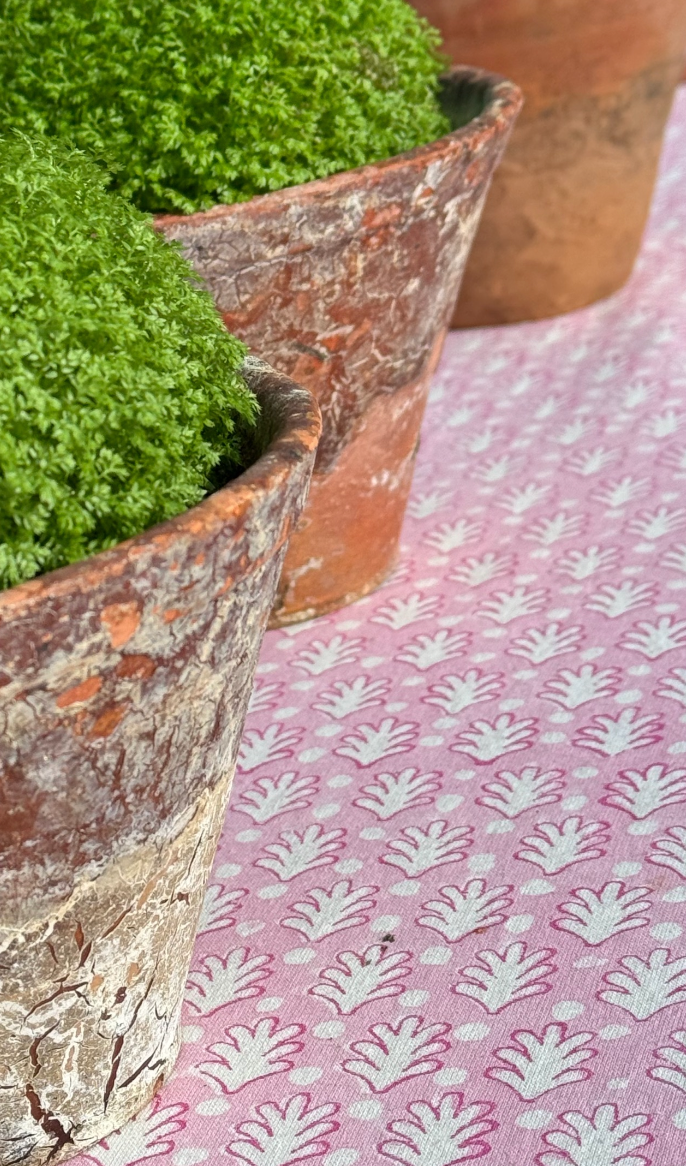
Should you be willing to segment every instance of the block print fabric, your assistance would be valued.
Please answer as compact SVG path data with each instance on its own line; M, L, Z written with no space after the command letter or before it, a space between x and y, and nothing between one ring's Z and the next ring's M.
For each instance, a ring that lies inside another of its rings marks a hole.
M112 1166L152 1159L159 1165L314 1166L449 1166L482 1158L486 1166L686 1166L686 199L686 93L681 93L669 134L666 164L644 253L631 286L609 302L557 321L450 336L426 417L400 566L390 583L360 604L314 623L267 635L234 789L186 992L182 1053L176 1072L148 1113L82 1159Z

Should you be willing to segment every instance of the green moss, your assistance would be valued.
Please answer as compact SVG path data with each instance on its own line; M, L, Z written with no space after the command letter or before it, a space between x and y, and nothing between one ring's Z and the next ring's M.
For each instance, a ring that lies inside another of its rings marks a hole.
M435 52L439 37L404 0L4 0L0 9L0 133L11 127L61 136L105 161L115 172L115 186L144 210L190 212L219 202L230 203L395 155L447 133L450 125L437 104L438 76L444 64Z
M149 218L106 189L107 175L89 159L60 145L17 137L0 140L0 548L0 586L8 586L106 548L192 506L237 464L240 444L254 424L255 401L238 372L246 348L226 332L208 294L198 288L183 256L151 229Z

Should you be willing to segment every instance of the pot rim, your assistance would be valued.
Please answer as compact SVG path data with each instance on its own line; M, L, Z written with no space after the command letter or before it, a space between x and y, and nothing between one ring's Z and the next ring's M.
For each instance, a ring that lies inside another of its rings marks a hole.
M124 573L127 565L155 546L162 549L179 540L191 538L197 533L221 529L260 502L265 495L278 493L297 465L310 457L317 447L321 431L321 413L313 394L257 357L247 356L239 370L260 402L273 435L259 457L238 476L191 508L108 549L0 592L0 625L28 615L37 607L57 596L90 591L105 578L116 579Z
M485 85L487 90L484 108L481 113L466 124L437 139L386 159L266 193L233 204L217 204L207 210L184 214L160 214L154 216L155 227L162 229L178 223L191 224L231 217L249 206L269 209L297 199L299 203L325 201L333 192L337 194L346 189L373 184L390 171L408 168L420 169L433 160L452 153L460 154L512 127L524 103L524 96L520 87L511 80L485 69L464 65L455 65L442 75L444 81L467 82Z

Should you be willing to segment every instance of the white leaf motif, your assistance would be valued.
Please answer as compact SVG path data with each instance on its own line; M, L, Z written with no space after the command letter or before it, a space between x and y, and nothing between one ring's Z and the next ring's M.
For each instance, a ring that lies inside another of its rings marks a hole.
M478 764L487 764L509 753L529 749L534 743L536 736L536 719L529 718L517 721L512 713L504 713L493 722L482 720L471 723L468 729L459 734L450 748L453 752L463 753L469 756Z
M255 730L246 730L239 750L238 769L243 772L249 772L263 765L283 760L292 756L305 731L303 728L287 729L273 723L262 732Z
M123 1163L137 1162L172 1153L175 1147L174 1136L187 1127L183 1115L189 1111L186 1103L163 1105L158 1094L148 1110L137 1119L128 1123L122 1130L112 1134L87 1151L87 1156L103 1166L119 1166Z
M405 827L401 832L402 837L389 841L386 853L378 860L383 864L393 866L402 870L407 878L417 877L431 869L464 860L473 838L473 826L450 827L447 821L440 820L430 823L427 827L413 826Z
M333 751L338 755L348 757L360 768L371 766L387 757L412 751L418 735L419 725L413 722L402 723L390 717L385 719L377 726L366 724L358 725L352 733L343 738L343 744Z
M479 540L483 528L481 524L467 519L460 519L451 524L444 523L436 530L427 535L424 541L442 554L446 554L470 542Z
M504 626L519 618L539 612L545 605L549 593L544 589L528 591L526 587L520 586L515 588L512 592L498 591L484 601L476 614L488 619L500 626Z
M622 479L610 481L591 494L592 498L603 503L611 510L621 509L645 491L649 484L649 479L635 479L626 474Z
M309 994L324 1000L332 1006L338 1014L347 1015L355 1013L363 1006L383 999L400 995L406 988L405 978L411 974L411 955L408 951L387 952L387 944L378 944L369 947L363 952L344 951L336 955L336 965L322 970L319 975L319 981L309 989Z
M577 863L604 857L610 838L609 822L601 821L591 821L584 823L581 817L573 816L564 820L561 825L544 822L537 823L532 834L522 839L523 847L514 855L518 859L536 865L549 875L554 875Z
M612 1104L598 1106L590 1119L579 1112L568 1112L559 1116L566 1129L557 1129L545 1134L543 1139L547 1146L555 1148L552 1152L544 1152L537 1156L536 1166L651 1166L650 1160L639 1151L652 1143L653 1139L648 1130L651 1120L648 1114L635 1114L620 1120L617 1106Z
M292 662L290 666L300 669L314 677L341 665L355 663L359 657L364 642L359 639L348 639L341 635L336 635L327 643L317 640L311 643L310 647L299 652Z
M558 572L580 582L602 571L611 569L617 566L619 555L618 549L613 547L603 549L594 544L583 551L573 550L569 551L557 561Z
M638 1021L646 1020L666 1008L686 1003L686 958L672 958L669 949L655 949L645 960L637 956L625 956L619 960L621 971L609 971L602 979L607 988L599 992L599 998L607 1003L628 1011Z
M228 1040L210 1045L208 1050L217 1060L201 1062L198 1067L201 1074L217 1082L225 1093L234 1094L253 1081L290 1070L294 1064L292 1057L303 1049L304 1045L298 1038L306 1031L305 1026L298 1024L280 1027L278 1018L271 1016L260 1020L253 1028L237 1024L224 1032Z
M604 756L612 757L627 751L660 743L665 722L660 714L647 715L641 716L639 708L625 708L615 717L597 714L592 719L591 724L581 727L573 744Z
M572 710L592 701L614 695L620 690L622 675L619 669L615 667L600 669L592 664L583 664L576 672L570 669L562 669L552 678L547 681L539 696L567 710Z
M548 993L552 987L549 978L558 970L554 963L555 949L545 948L527 953L527 943L519 942L507 946L502 953L494 950L482 950L476 955L477 963L460 969L461 979L453 987L454 993L472 999L490 1014L498 1014L505 1008L524 999Z
M480 933L507 920L507 911L513 904L511 884L489 889L485 880L475 879L466 883L463 887L445 886L440 889L440 898L422 904L422 912L417 919L418 925L439 932L448 943L455 943L476 931Z
M662 616L655 625L645 621L635 624L633 630L628 630L617 646L628 651L635 651L651 660L657 659L668 652L686 646L686 620L676 620L669 616Z
M391 688L391 680L374 680L365 676L359 676L351 682L339 681L333 683L331 687L321 692L317 701L311 706L336 720L340 720L352 714L367 708L381 705Z
M313 888L304 900L290 905L293 914L281 920L281 925L301 932L309 942L316 942L332 934L369 922L368 912L376 905L374 896L380 889L376 886L364 886L354 889L350 880L341 880L329 888Z
M388 820L404 810L415 809L433 802L434 796L441 788L440 773L432 772L424 774L415 768L407 768L398 773L386 773L378 774L372 783L362 787L361 796L354 799L354 805L370 812L380 821Z
M561 801L565 784L563 780L564 771L556 769L544 771L535 766L527 766L518 773L510 771L501 771L496 774L495 780L482 785L483 794L476 799L477 804L485 806L498 812L505 818L512 820L531 809L536 809Z
M185 999L200 1016L210 1016L226 1006L245 999L261 996L265 992L264 981L271 975L270 966L274 957L270 955L250 956L250 948L238 948L228 952L225 958L211 953L201 957L191 972L186 986Z
M626 579L618 587L608 583L602 585L591 597L585 606L588 610L597 611L609 619L617 619L632 610L649 605L653 602L657 593L657 586L650 584L642 584L630 579Z
M543 547L548 547L565 538L577 535L583 527L585 520L585 516L579 515L571 515L561 511L551 518L542 518L527 529L524 538L536 542Z
M487 1069L485 1075L489 1078L510 1086L523 1100L531 1101L557 1088L585 1080L592 1076L592 1072L586 1063L597 1055L597 1050L589 1046L595 1034L587 1032L568 1035L568 1027L564 1024L551 1024L544 1029L541 1036L526 1030L512 1032L511 1037L515 1045L497 1049L494 1054L501 1064Z
M651 851L646 860L653 865L666 867L675 871L681 878L686 879L686 826L675 826L667 830L667 836L656 840L651 845Z
M408 1119L391 1121L386 1129L395 1137L380 1143L379 1150L383 1156L407 1166L456 1166L460 1163L482 1157L490 1152L491 1146L484 1139L499 1126L491 1117L495 1108L491 1102L465 1103L463 1093L448 1093L441 1096L434 1105L426 1101L414 1101L407 1104Z
M430 686L427 695L422 698L423 703L434 705L442 709L449 715L453 716L474 704L495 699L502 693L505 683L505 679L502 673L484 674L478 669L470 669L463 675L449 675L442 678L441 682Z
M372 1025L368 1031L371 1039L353 1042L349 1048L359 1056L343 1061L342 1067L345 1071L363 1079L373 1093L383 1093L410 1078L439 1070L444 1063L439 1057L450 1048L450 1025L446 1023L425 1023L421 1016L409 1015L394 1025L383 1023Z
M440 602L438 597L426 597L414 592L405 598L394 598L375 610L375 614L371 618L371 622L377 623L387 626L393 630L398 630L436 615Z
M679 509L671 511L665 506L661 506L654 512L644 511L629 523L628 528L631 532L639 535L647 541L652 542L681 527L686 524L686 509Z
M686 573L686 544L678 544L668 550L662 557L660 561L660 565L667 567L685 575Z
M613 881L605 884L599 891L584 887L574 890L570 900L560 905L561 916L553 921L551 927L577 936L588 946L598 946L615 935L649 924L651 907L650 888L645 887L627 888L622 881Z
M622 770L616 779L604 787L607 792L600 800L601 804L622 810L636 820L645 819L658 810L686 802L686 770L680 769L670 770L666 764L654 764L643 771L633 770Z
M674 700L686 709L686 668L674 668L664 677L660 681L656 694L658 696L669 699Z
M533 665L539 665L556 656L575 651L583 640L583 629L579 626L564 628L558 623L550 623L545 629L529 628L522 635L513 641L507 651L509 655L524 657Z
M339 1123L333 1120L340 1107L333 1102L311 1107L309 1095L299 1094L288 1099L283 1105L273 1102L267 1102L255 1107L259 1119L240 1123L235 1130L239 1136L226 1147L234 1158L251 1166L291 1166L309 1159L320 1157L330 1149L330 1142L325 1140L339 1128Z
M204 899L198 926L198 934L205 934L233 926L236 922L235 913L242 905L249 892L245 888L229 889L225 884L215 883L208 886Z
M395 659L401 662L408 663L420 671L426 671L436 665L465 654L471 642L471 632L452 632L446 629L441 629L432 635L424 634L419 634L396 655Z
M686 1094L686 1030L678 1030L670 1033L670 1038L676 1044L662 1047L655 1050L654 1055L658 1061L657 1065L648 1069L648 1076L653 1079L672 1086Z
M311 805L319 789L319 778L299 775L296 771L288 771L276 778L265 777L258 779L252 788L243 792L237 802L232 802L232 809L248 815L255 823L263 824L279 816L293 811L306 809Z
M253 865L271 871L280 882L286 882L313 869L335 863L341 850L345 848L345 830L337 829L327 832L319 824L306 827L303 831L289 830L280 833L278 841L267 845L263 848L264 856L256 859Z
M508 555L500 555L494 552L487 552L480 558L470 557L447 577L470 588L476 588L493 579L508 573L513 565L513 557Z

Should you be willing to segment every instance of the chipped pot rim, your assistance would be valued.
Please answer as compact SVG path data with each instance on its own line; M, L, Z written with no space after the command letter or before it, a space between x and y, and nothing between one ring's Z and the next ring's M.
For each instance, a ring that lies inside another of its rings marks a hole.
M313 394L257 357L247 356L239 370L257 397L273 435L261 454L238 476L182 513L155 525L107 550L41 575L0 592L0 626L22 616L56 596L89 592L105 578L116 579L124 574L126 566L155 548L163 550L178 541L188 540L221 529L259 505L268 494L277 495L296 467L315 454L321 432L321 413Z
M433 161L453 154L459 156L464 151L489 142L492 138L509 131L524 103L524 96L518 85L505 77L477 67L458 65L449 69L443 76L443 81L470 83L485 88L485 103L482 112L462 126L437 139L386 159L256 196L244 201L228 204L217 204L207 210L184 214L161 214L153 216L156 228L163 229L179 223L196 224L220 221L253 208L258 212L296 201L301 205L311 202L325 201L331 196L375 184L389 173L407 168L420 170Z

